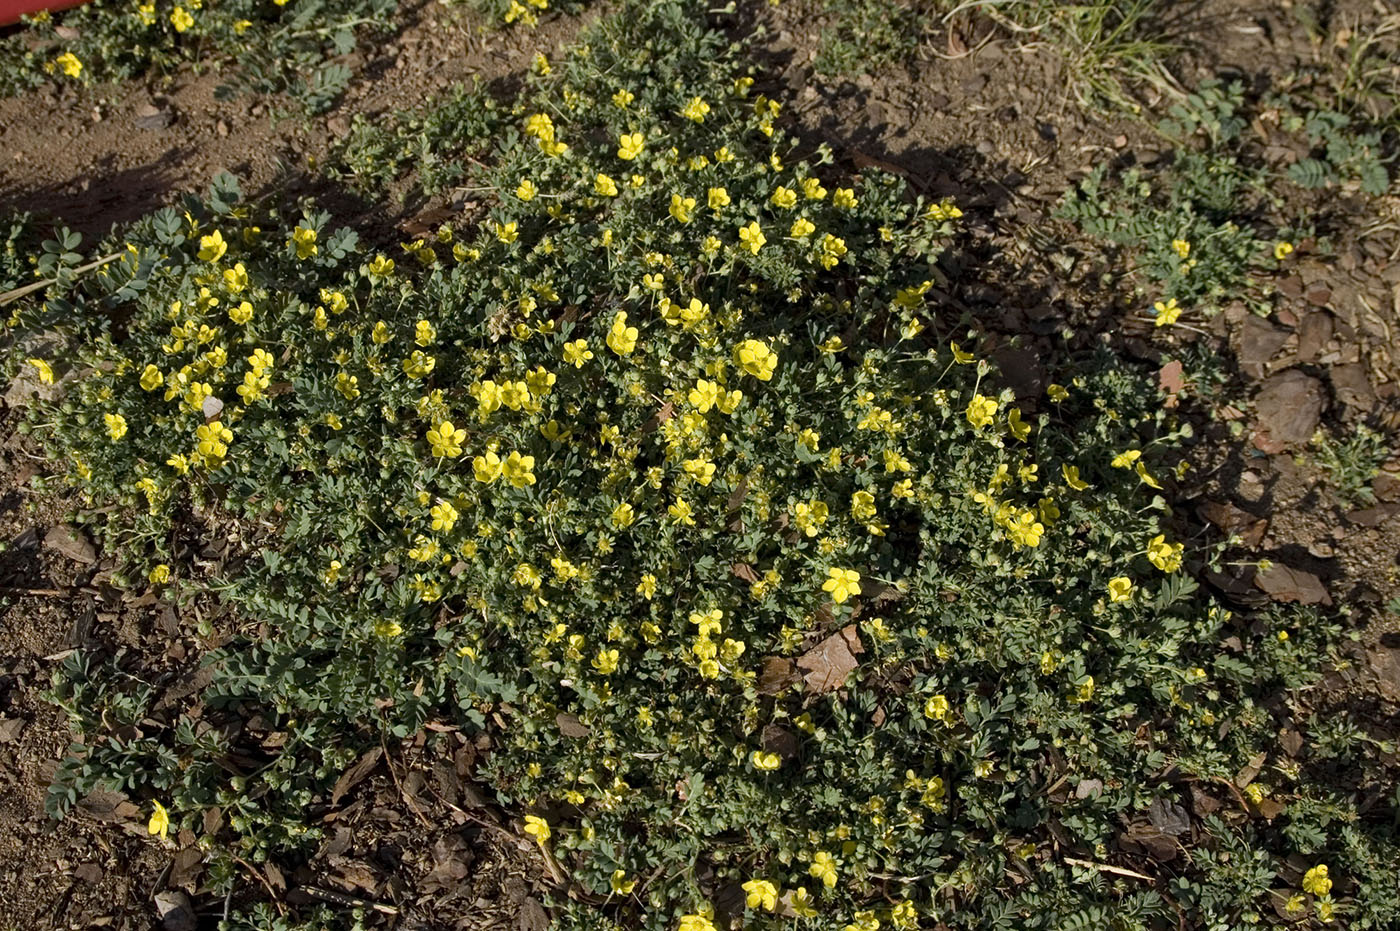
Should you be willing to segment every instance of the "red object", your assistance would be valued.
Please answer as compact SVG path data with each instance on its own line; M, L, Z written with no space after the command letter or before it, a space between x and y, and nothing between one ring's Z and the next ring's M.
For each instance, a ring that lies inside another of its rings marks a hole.
M42 10L56 12L80 5L87 0L0 0L0 26L9 25L18 21L22 15L36 13Z

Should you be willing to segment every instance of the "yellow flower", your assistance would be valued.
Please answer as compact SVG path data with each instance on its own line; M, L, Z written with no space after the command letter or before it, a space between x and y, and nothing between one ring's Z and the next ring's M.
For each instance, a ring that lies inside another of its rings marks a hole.
M638 337L638 331L636 327L627 325L627 312L618 312L615 316L612 326L606 339L607 346L619 356L626 356L635 350Z
M805 238L815 231L815 225L805 218L800 217L793 222L790 231L790 237L796 239L801 239Z
M1074 465L1062 464L1062 474L1066 482L1070 488L1076 491L1082 491L1089 487L1088 483L1080 479L1078 467Z
M956 342L950 343L951 350L955 363L960 364L970 364L976 361L974 353L964 351L960 349Z
M1322 863L1309 869L1305 874L1302 881L1302 887L1305 892L1318 896L1328 895L1332 886L1328 873L1328 867Z
M159 564L152 569L148 575L148 579L152 584L159 585L167 583L170 577L170 567L166 564Z
M1171 244L1171 248L1180 258L1184 259L1189 256L1191 249L1191 245L1188 241L1180 239L1174 239Z
M827 191L816 178L808 177L801 182L801 186L806 197L811 200L821 200L826 196Z
M609 675L617 670L619 661L619 651L615 649L599 649L591 664L601 675Z
M859 573L855 570L835 568L828 568L828 578L822 585L823 591L830 593L834 602L842 605L851 595L859 595L861 591Z
M435 328L428 320L419 320L415 326L415 343L421 347L426 347L432 344L436 338L437 333Z
M1135 466L1135 470L1142 482L1155 489L1163 488L1147 470L1144 462L1138 461Z
M1053 402L1058 403L1062 402L1068 398L1069 394L1067 390L1061 385L1052 383L1047 388L1047 395Z
M109 436L112 441L117 441L121 439L126 435L128 428L125 418L120 414L103 413L104 420Z
M748 249L753 254L757 254L767 241L757 221L752 221L746 226L739 229L739 238L743 247Z
M431 508L430 515L432 519L431 528L435 531L446 533L450 532L459 516L458 512L450 502L443 501Z
M708 916L700 914L689 914L681 917L678 924L677 931L716 931L715 927Z
M932 720L937 720L947 725L951 725L953 721L951 706L945 695L939 694L928 697L923 710L924 716Z
M1095 686L1095 679L1091 676L1085 676L1078 684L1076 690L1072 696L1073 700L1079 703L1085 703L1091 700Z
M723 207L731 204L731 198L724 187L713 187L708 189L707 196L707 206L716 213L719 213Z
M194 23L194 19L192 15L181 7L176 6L170 16L170 21L177 33L182 33L188 29Z
M770 381L777 365L777 354L766 344L758 340L750 339L742 342L735 348L733 355L734 361L746 372L763 381Z
M778 890L769 880L753 879L742 884L742 888L746 894L746 906L751 909L762 908L767 911L772 912L777 908ZM755 752L755 759L762 754ZM767 754L772 757L776 754Z
M650 600L654 597L657 586L657 580L656 576L650 573L645 573L641 578L636 588L636 593L641 595L646 599Z
M710 112L710 107L701 97L694 97L680 110L680 115L697 123L703 123L707 114Z
M229 307L228 316L232 322L238 325L245 325L252 319L253 313L253 307L248 301L242 301L235 307Z
M466 439L467 433L465 429L455 428L451 421L443 420L436 427L428 430L426 437L432 448L433 456L440 458L444 457L453 458L460 455L462 451L461 443Z
M851 514L856 520L867 520L875 516L876 510L874 495L867 491L861 490L852 493Z
M545 819L534 815L525 815L524 832L534 837L539 844L544 845L551 837L550 827Z
M222 274L226 287L233 293L239 293L248 286L248 276L243 263L239 262L232 268L224 270Z
M536 478L532 471L535 463L535 457L527 455L522 455L517 451L512 451L503 465L503 471L506 478L514 488L523 488L536 483Z
M35 368L37 372L39 380L41 384L53 384L54 379L52 369L48 362L44 360L35 358L30 358L26 362ZM145 380L143 376L142 384L145 385ZM148 366L148 370L155 367L153 366ZM159 369L156 374L159 375Z
M1008 427L1013 437L1018 440L1024 442L1029 438L1030 432L1030 425L1024 422L1021 418L1021 410L1017 407L1013 407L1008 414Z
M975 394L966 409L966 417L969 423L976 429L981 429L992 423L998 409L998 401L980 394Z
M627 89L620 89L612 95L611 99L614 105L621 109L626 109L635 98L635 95Z
M699 485L708 486L711 482L716 470L715 464L704 458L686 459L682 464L684 471L694 479Z
M70 52L65 52L55 59L54 63L67 77L77 78L81 73L83 66L77 56Z
M394 273L395 267L395 261L381 254L377 256L367 264L366 269L371 278L378 279L390 276Z
M1108 584L1108 592L1112 603L1120 603L1130 601L1133 596L1135 587L1132 581L1127 577L1114 577Z
M619 138L619 148L617 152L618 158L627 161L633 160L642 152L644 145L643 135L639 132L628 134L622 134Z
M1286 241L1280 241L1274 245L1273 253L1276 260L1281 261L1283 260L1294 251L1294 246L1290 243Z
M636 884L636 880L627 880L627 875L625 870L620 869L613 871L610 881L610 885L611 889L614 894L626 895L632 892Z
M509 244L515 242L518 238L518 225L516 221L510 221L504 224L496 224L495 230L497 239L502 243Z
M1169 573L1177 571L1182 564L1183 545L1179 543L1170 544L1166 543L1164 535L1159 534L1150 540L1146 549L1147 557L1152 564L1162 571Z
M814 905L811 893L804 887L799 887L792 892L789 905L794 915L799 918L815 918L819 913Z
M1132 468L1134 464L1141 458L1141 450L1131 449L1118 454L1111 462L1111 467L1118 468Z
M808 871L808 875L819 879L827 889L831 889L835 887L837 879L837 871L834 857L826 851L818 851L813 854Z
M598 173L595 178L594 191L600 195L608 197L613 197L618 195L618 188L616 182L607 175L602 173Z
M153 811L148 822L147 828L150 835L158 835L163 838L168 836L170 821L168 812L161 803L153 801Z
M689 223L692 218L692 212L698 202L692 197L686 197L672 193L669 212L674 219L683 224Z
M294 244L297 260L304 260L318 254L317 237L317 230L299 225L291 233L291 244Z
M227 245L219 231L215 229L213 233L201 237L198 258L203 261L212 263L217 261L226 253Z
M832 198L832 205L837 208L852 209L858 204L853 189L847 188L837 188L834 192Z
M693 517L693 508L682 498L677 496L674 503L668 506L668 512L676 525L695 526L695 521Z
M1154 304L1155 316L1154 325L1158 327L1174 324L1180 316L1181 310L1174 297L1165 302L1158 301Z
M782 209L791 209L797 202L797 193L791 189L781 185L779 185L770 196L770 201L773 205Z
M582 368L585 363L593 358L593 353L589 350L586 340L580 339L565 344L563 350L563 357L565 362L573 365L577 368Z
M632 525L635 521L635 511L632 505L626 502L621 502L612 511L610 515L610 519L614 527L622 529Z

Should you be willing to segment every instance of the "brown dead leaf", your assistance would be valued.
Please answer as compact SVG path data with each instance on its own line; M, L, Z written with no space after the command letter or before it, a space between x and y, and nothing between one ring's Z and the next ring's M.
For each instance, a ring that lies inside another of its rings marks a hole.
M1263 538L1268 526L1268 519L1260 518L1228 502L1207 501L1198 506L1198 511L1203 518L1226 533L1240 537L1242 545L1251 549L1258 547Z
M658 412L643 425L641 429L641 434L646 435L652 433L674 416L674 406L672 402L668 401L663 403Z
M777 695L795 683L798 678L795 671L793 662L787 658L772 656L764 658L762 668L757 681L757 690L760 694L769 695Z
M734 563L731 568L734 575L746 582L753 584L758 582L760 578L751 565L747 563Z
M1286 805L1271 798L1264 797L1257 803L1256 807L1262 817L1266 820L1271 821L1285 810Z
M333 788L330 802L332 806L338 805L341 799L360 782L367 777L377 764L383 752L381 748L373 748L365 754L351 767L340 776Z
M838 689L844 686L850 673L858 666L857 656L864 652L856 626L851 624L828 637L798 658L796 665L805 671L804 679L809 692L821 694Z
M794 734L779 725L769 724L764 727L761 736L761 744L764 751L777 754L785 760L793 759L798 755L800 747L799 741Z
M1237 788L1244 789L1259 775L1267 759L1267 753L1261 752L1252 758L1237 774L1234 781Z
M587 726L582 724L576 715L564 713L557 713L555 721L562 735L568 738L581 738L589 736L591 729Z
M1289 756L1296 757L1301 750L1304 742L1302 736L1299 731L1291 728L1283 728L1279 735L1279 739L1280 745Z
M123 793L95 789L76 803L76 807L100 821L115 822L125 821L138 815L140 810L137 805L131 803Z
M1176 407L1178 402L1177 396L1181 393L1184 387L1183 366L1182 362L1178 360L1173 360L1162 367L1159 371L1159 385L1161 389L1167 396L1163 406L1167 408Z
M1302 604L1314 604L1331 605L1332 601L1324 585L1316 575L1275 563L1268 568L1256 574L1253 583L1277 602L1296 602Z

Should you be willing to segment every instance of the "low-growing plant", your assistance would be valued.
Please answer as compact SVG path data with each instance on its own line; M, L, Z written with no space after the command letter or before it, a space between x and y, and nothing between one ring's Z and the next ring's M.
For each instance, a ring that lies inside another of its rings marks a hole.
M1212 315L1230 300L1245 300L1259 313L1270 310L1273 297L1258 286L1257 274L1275 269L1293 249L1294 230L1279 230L1269 239L1260 235L1246 217L1246 194L1252 192L1251 178L1234 160L1182 150L1167 169L1148 170L1136 165L1115 176L1107 164L1099 164L1065 196L1055 214L1091 237L1111 243L1122 250L1122 265L1131 272L1134 289L1160 326Z
M1309 458L1322 470L1341 501L1348 505L1375 505L1375 497L1371 483L1379 473L1381 466L1391 457L1390 439L1387 435L1364 424L1359 424L1344 436L1336 436L1329 430L1319 429L1312 438L1309 447L1312 454Z
M814 5L823 22L818 50L812 65L819 74L846 76L874 73L881 68L902 63L912 56L921 38L924 23L930 11L929 5L891 0L824 0Z
M493 148L468 174L487 202L482 220L377 253L309 205L298 215L254 214L225 176L207 199L152 214L114 242L131 257L65 284L10 318L14 329L55 329L73 339L72 359L9 360L73 379L68 394L30 422L82 496L112 509L94 529L127 560L114 581L187 595L214 590L248 625L210 658L200 715L150 732L149 689L97 661L74 657L54 688L84 737L54 793L60 807L90 785L126 789L197 834L210 806L233 814L205 845L252 862L303 855L315 846L335 776L368 746L442 724L490 738L480 773L568 880L549 904L559 927L702 930L810 919L819 928L1149 928L1162 919L1206 929L1269 924L1277 895L1308 921L1336 913L1362 929L1395 920L1391 899L1354 897L1359 867L1400 863L1384 813L1337 789L1349 822L1320 823L1305 877L1289 870L1289 806L1323 779L1300 770L1247 779L1334 653L1338 626L1305 611L1236 617L1199 588L1189 571L1213 554L1188 547L1167 500L1187 427L1158 405L1148 380L1101 351L1075 359L1044 395L1016 398L933 301L934 265L957 233L957 205L919 199L891 174L841 175L824 149L797 159L777 102L752 92L744 56L686 3L624 2L527 87ZM1173 834L1170 879L1143 885L1142 826L1182 802L1216 811ZM176 558L175 530L194 523L230 539L237 552L217 579ZM254 714L286 736L276 745L226 753L230 718ZM113 714L142 732L111 731Z
M311 112L326 110L347 87L352 74L344 60L366 36L381 38L393 32L397 0L232 0L204 6L197 0L158 3L154 0L96 0L58 14L41 13L25 18L25 28L0 41L0 92L11 94L51 81L84 85L130 78L139 75L169 73L181 66L228 68L228 79L221 92L289 93Z
M358 113L346 137L338 143L326 167L332 177L345 177L358 192L367 193L382 190L412 173L418 190L429 195L440 193L466 176L466 156L489 152L498 131L509 121L509 116L479 81L456 84L440 97L416 107L395 110L375 120Z

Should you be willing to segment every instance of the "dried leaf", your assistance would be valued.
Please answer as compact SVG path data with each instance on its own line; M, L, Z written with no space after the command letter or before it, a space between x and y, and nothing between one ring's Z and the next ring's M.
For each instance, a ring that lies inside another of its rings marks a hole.
M1178 405L1177 397L1182 391L1184 387L1183 366L1182 362L1178 360L1173 360L1162 367L1159 371L1159 386L1167 396L1163 407L1172 408Z
M557 713L555 721L562 735L569 738L581 738L589 736L591 729L587 726L582 724L576 715L564 713Z
M377 764L383 752L381 748L373 748L365 754L349 769L340 776L333 788L330 802L332 806L338 805L340 801L352 788L365 779Z
M751 565L744 563L734 563L731 568L734 575L746 582L753 584L758 582L760 578Z
M763 666L757 681L757 690L760 694L769 695L777 695L795 683L798 678L792 661L782 657L770 656L763 659Z
M843 687L849 675L859 665L856 656L864 652L856 626L849 625L820 642L817 646L803 654L797 661L797 666L805 671L804 677L808 691L818 695Z
M1254 584L1277 602L1296 602L1302 604L1314 604L1331 605L1332 601L1324 585L1316 575L1275 563L1267 569L1255 574Z
M1267 754L1262 752L1251 759L1237 774L1234 781L1237 788L1244 789L1259 775L1267 759Z

